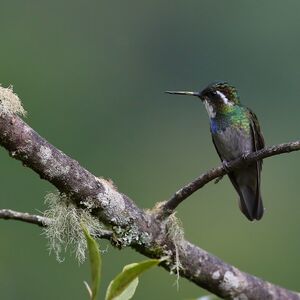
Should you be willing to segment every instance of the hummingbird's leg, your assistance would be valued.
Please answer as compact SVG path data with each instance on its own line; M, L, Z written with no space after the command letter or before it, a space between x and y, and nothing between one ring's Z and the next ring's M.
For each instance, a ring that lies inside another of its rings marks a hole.
M222 165L224 169L227 173L229 173L229 169L228 166L228 164L229 166L228 161L224 160L222 161Z
M225 160L223 160L222 163L223 168L225 169L227 173L229 172L228 167L228 162ZM223 175L219 177L213 182L216 184L222 180L224 176L225 175Z
M247 151L243 153L242 156L242 157L245 161L250 153L251 155L251 151Z

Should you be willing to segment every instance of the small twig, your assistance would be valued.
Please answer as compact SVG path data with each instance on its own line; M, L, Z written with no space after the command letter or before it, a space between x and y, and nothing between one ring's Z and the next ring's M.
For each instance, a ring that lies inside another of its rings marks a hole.
M0 219L11 220L16 220L33 224L35 224L41 227L46 227L51 223L51 219L48 218L43 216L38 215L34 215L27 213L20 212L8 209L0 209ZM97 233L93 235L95 238L106 239L110 240L111 239L113 234L111 231L107 230L102 230L97 232Z
M234 170L259 160L269 157L281 154L300 150L300 141L297 141L276 145L262 149L256 152L251 153L247 155L236 159L227 163L226 170L223 165L213 169L203 174L177 191L171 198L161 205L160 210L158 214L160 218L165 218L172 214L179 204L195 192L214 179L219 178L223 176L227 173Z
M27 213L18 212L13 210L7 209L1 209L0 212L0 219L13 220L17 220L29 223L35 224L42 227L46 227L51 221L50 219L42 216L36 215L34 215Z

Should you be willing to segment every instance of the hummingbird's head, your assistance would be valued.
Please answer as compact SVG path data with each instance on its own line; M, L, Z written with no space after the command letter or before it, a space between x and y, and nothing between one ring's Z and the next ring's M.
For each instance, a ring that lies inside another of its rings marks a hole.
M204 104L210 117L214 118L217 112L224 112L228 111L232 107L239 104L239 98L237 92L237 90L226 82L216 82L218 83L213 83L209 85L204 89L200 92L175 91L167 91L166 93L172 94L185 95L195 96L199 97Z
M239 98L237 92L237 90L226 82L217 82L209 85L203 90L199 93L199 96L202 101L207 101L213 105L228 105L232 106L238 104L239 104Z

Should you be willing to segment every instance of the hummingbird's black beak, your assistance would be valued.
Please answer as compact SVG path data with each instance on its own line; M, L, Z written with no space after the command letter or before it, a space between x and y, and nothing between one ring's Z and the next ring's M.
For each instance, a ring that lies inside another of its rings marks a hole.
M200 97L200 93L198 92L182 91L166 91L164 92L170 94L183 95L196 96Z

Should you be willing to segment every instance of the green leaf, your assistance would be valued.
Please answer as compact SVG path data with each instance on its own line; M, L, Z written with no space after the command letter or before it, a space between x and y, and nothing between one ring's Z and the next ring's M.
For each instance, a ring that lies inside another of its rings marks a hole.
M90 235L86 227L82 224L81 224L87 243L87 244L89 255L90 264L92 281L91 288L89 286L87 283L85 283L86 287L89 287L88 289L90 296L90 300L95 300L97 296L100 284L101 276L101 269L102 263L99 248L97 243Z
M133 263L125 266L122 272L117 275L110 283L107 290L105 300L128 300L133 296L138 283L137 279L139 275L146 271L150 268L159 264L163 259L151 259L149 260L143 261L139 263ZM132 284L135 280L135 286Z
M132 298L138 285L139 281L138 277L137 277L132 281L131 281L125 290L124 289L122 293L112 299L116 300L128 300Z

